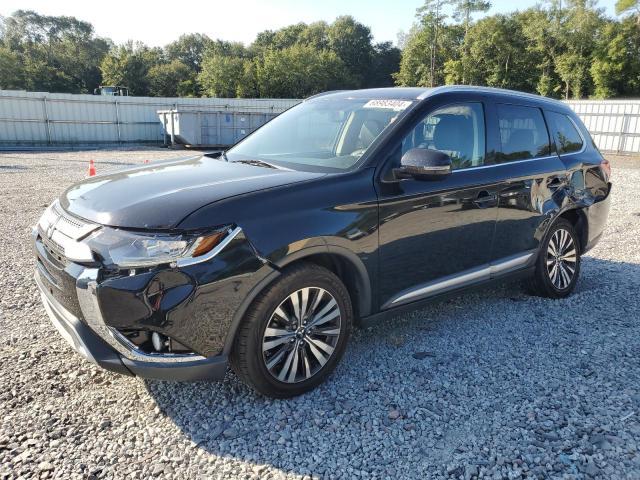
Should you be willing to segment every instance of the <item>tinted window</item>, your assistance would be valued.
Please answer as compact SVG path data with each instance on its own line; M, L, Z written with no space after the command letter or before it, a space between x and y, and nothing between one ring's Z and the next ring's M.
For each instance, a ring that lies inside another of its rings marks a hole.
M440 108L427 115L402 142L402 154L413 148L424 148L442 151L451 157L453 169L459 169L482 165L485 157L485 130L483 108L481 103L461 103Z
M508 105L497 105L502 153L497 157L501 161L509 161L535 158L549 155L550 151L548 132L541 112L538 108Z
M548 116L550 129L553 134L558 154L563 154L575 152L581 150L583 143L582 139L574 124L566 115L553 112L548 112Z

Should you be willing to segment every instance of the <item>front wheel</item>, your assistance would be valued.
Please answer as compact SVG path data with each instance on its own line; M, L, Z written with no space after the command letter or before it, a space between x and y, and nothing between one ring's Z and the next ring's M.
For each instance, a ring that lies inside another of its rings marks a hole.
M540 250L536 265L536 269L531 284L533 293L537 295L556 299L568 296L575 288L580 273L580 246L576 232L572 224L564 219L558 219L550 229L540 246Z
M352 308L348 291L338 277L325 268L309 263L293 266L265 290L252 304L237 334L231 356L231 366L240 378L264 395L280 398L296 396L315 388L332 372L345 350L352 322Z

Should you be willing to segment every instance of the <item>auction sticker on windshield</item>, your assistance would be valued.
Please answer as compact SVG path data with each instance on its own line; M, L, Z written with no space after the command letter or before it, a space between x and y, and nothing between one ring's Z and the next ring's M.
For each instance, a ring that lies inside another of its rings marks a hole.
M412 103L411 101L391 99L379 99L375 100L369 100L362 108L375 108L388 109L396 111L402 111L409 107Z

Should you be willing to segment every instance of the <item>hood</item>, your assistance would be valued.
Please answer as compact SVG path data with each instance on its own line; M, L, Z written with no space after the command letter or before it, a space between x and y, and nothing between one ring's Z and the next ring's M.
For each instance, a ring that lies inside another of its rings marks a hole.
M206 157L197 157L184 160L153 164L90 178L71 187L62 195L60 201L63 208L74 215L99 224L117 227L139 229L171 229L189 214L210 203L247 193L313 179L325 174L285 170L223 161Z

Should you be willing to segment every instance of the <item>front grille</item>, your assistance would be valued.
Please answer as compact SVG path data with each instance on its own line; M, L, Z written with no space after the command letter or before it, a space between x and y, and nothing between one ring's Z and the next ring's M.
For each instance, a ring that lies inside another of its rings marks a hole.
M49 239L41 233L40 238L44 248L50 256L52 261L57 261L61 267L67 266L68 262L65 256L64 248L53 240Z
M63 210L57 202L53 206L52 211L55 218L55 222L51 222L56 226L54 228L73 240L80 240L88 234L97 229L99 225L89 222L83 220L73 216Z
M69 247L73 247L75 242L80 241L92 232L99 228L99 225L82 220L69 214L62 209L56 200L47 210L41 218L38 224L38 233L44 249L54 262L63 267L67 265L68 261L65 255L65 246Z

